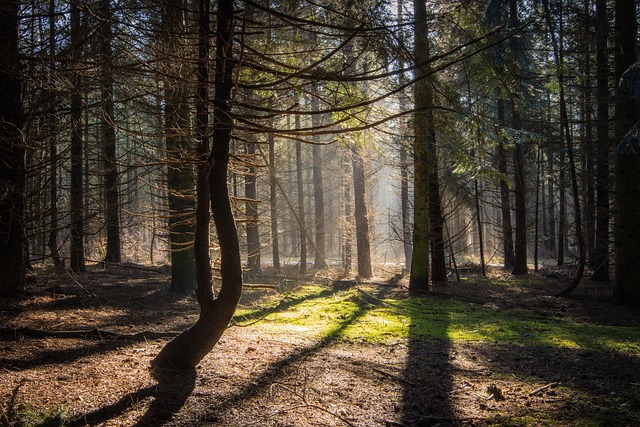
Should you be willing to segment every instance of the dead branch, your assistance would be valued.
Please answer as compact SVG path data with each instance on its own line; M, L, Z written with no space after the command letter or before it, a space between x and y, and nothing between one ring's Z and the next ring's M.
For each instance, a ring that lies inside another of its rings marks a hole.
M538 388L534 390L529 393L529 396L534 396L540 393L545 390L550 389L548 388L553 388L561 384L560 382L553 382Z

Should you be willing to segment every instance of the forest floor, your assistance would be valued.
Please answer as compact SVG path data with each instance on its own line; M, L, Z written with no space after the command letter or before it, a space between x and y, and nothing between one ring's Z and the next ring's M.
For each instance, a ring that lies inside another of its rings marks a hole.
M194 371L164 369L151 372L148 364L170 338L153 333L182 331L194 322L199 311L193 297L168 293L168 273L139 267L92 266L87 273L73 275L48 268L36 270L27 297L0 300L0 425L237 426L437 426L461 425L640 426L640 311L610 303L612 285L585 281L569 299L552 296L568 284L566 273L546 271L517 279L494 267L484 279L473 269L462 270L461 283L439 284L424 298L408 298L406 279L392 274L365 282L333 277L323 272L303 279L255 277L252 282L277 284L275 289L252 287L245 290L239 315L215 348ZM67 334L54 331L84 331Z

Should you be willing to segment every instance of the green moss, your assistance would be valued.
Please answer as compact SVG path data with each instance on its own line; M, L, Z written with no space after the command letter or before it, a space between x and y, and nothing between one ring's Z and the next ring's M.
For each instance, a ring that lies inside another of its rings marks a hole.
M18 427L58 427L65 426L70 419L68 414L66 408L62 407L50 408L42 408L29 404L18 404L14 411L9 411L3 408L3 416L2 423L6 423L7 426Z
M352 289L337 291L315 286L306 286L298 289L285 300L273 302L257 309L241 311L235 320L241 323L267 315L266 319L260 322L258 326L272 333L303 333L316 338L339 337L346 340L380 343L412 338L433 338L454 341L486 341L498 343L598 350L640 355L640 327L607 326L590 323L578 323L564 318L548 317L525 310L499 310L470 303L430 298L385 299L380 301L373 295Z

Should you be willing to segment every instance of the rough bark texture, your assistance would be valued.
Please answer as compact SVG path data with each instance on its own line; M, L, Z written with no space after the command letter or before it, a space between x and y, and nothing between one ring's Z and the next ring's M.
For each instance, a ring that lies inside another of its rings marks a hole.
M25 253L24 249L25 239L23 224L25 170L24 165L25 152L21 134L23 119L21 99L22 88L20 76L20 62L18 50L18 22L19 4L17 0L7 0L0 3L0 157L0 187L3 194L0 197L0 265L0 296L16 296L24 290L25 282Z
M116 145L114 103L114 85L112 63L113 52L112 47L113 32L111 24L112 20L111 0L101 0L101 17L99 31L100 35L101 63L101 79L100 83L101 87L102 108L101 115L101 132L102 154L106 208L105 212L106 228L107 235L105 261L119 263L121 259L118 178Z
M369 233L369 224L367 210L365 189L366 185L365 181L364 160L358 146L354 146L352 155L354 200L355 231L356 235L357 259L358 275L363 278L369 278L373 276L372 270Z
M199 283L198 299L201 309L200 316L195 324L166 345L152 362L154 366L173 366L183 368L194 368L213 348L224 332L235 311L242 292L242 270L238 237L231 207L227 183L230 141L233 124L230 114L231 110L230 101L233 87L232 72L233 68L232 51L234 20L233 0L220 0L218 4L217 18L218 28L216 40L216 65L213 125L213 145L210 158L210 171L209 180L211 199L211 207L220 247L220 272L222 283L217 299L200 297L208 292L199 290L205 283Z
M71 165L70 188L70 268L74 271L85 271L84 245L84 213L83 168L83 136L82 113L82 78L78 72L74 72L72 76L73 85L70 102L71 130ZM82 42L80 9L78 0L72 0L70 4L71 27L70 32L72 55L75 61L79 61L81 56L81 46Z
M616 81L619 82L616 93L615 108L615 139L619 144L614 153L616 177L615 222L615 280L614 294L617 302L640 306L640 134L638 128L638 87L640 83L640 65L637 61L636 39L638 31L635 4L634 0L618 0L615 4L616 49L615 66Z
M503 247L504 269L511 269L514 265L514 254L513 231L511 219L511 206L509 188L508 182L505 179L508 175L506 151L501 141L496 148L497 167L499 172L504 178L500 178L501 218ZM500 133L505 125L505 113L504 100L498 96L497 103L497 118Z
M172 277L170 291L189 294L196 290L197 284L194 249L194 218L195 204L194 197L195 179L193 165L185 161L194 151L189 133L189 115L188 94L184 78L187 72L181 58L181 41L179 35L183 13L178 0L166 0L163 6L163 29L166 35L166 57L169 63L165 86L165 126L167 155L169 164L167 174L169 217L168 223L171 254Z
M413 249L409 287L410 292L424 292L429 290L429 162L431 158L429 152L432 148L429 143L434 136L431 86L427 78L429 70L425 64L415 69L417 80L414 86L414 100L416 111L414 115L414 216ZM429 58L428 30L425 1L414 1L414 54L416 64L424 64Z
M255 164L256 144L248 142L245 147L248 163L245 175L245 197L247 200L245 204L247 249L247 268L250 273L258 273L261 267L261 255L260 240L257 193L257 173Z

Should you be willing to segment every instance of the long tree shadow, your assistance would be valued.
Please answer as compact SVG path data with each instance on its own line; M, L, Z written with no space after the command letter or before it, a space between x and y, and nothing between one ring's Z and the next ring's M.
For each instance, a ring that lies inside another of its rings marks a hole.
M195 387L196 373L195 369L188 370L168 369L153 369L152 374L157 383L126 395L114 403L78 417L68 424L72 426L98 425L118 417L148 399L153 399L143 416L135 422L134 426L158 426L169 422L182 408Z
M270 386L294 366L303 362L336 343L348 328L365 315L373 307L364 300L356 300L357 306L349 315L341 318L339 322L328 328L316 343L296 350L264 367L261 372L251 378L247 384L236 392L216 401L201 419L217 422L223 418L228 409L233 408L244 402L251 395L268 390ZM388 290L384 289L375 294L376 298L383 298ZM328 290L321 292L323 296L329 295L333 292ZM303 300L295 300L290 303L301 303Z
M421 312L427 307L422 302L435 297L424 295L407 302L405 312L409 318L408 350L404 378L401 425L409 426L454 425L458 424L449 396L453 385L450 373L450 362L451 342L446 338L449 322L448 313L443 311L437 320L430 324L425 324L425 319ZM430 330L429 335L422 332L425 328Z

